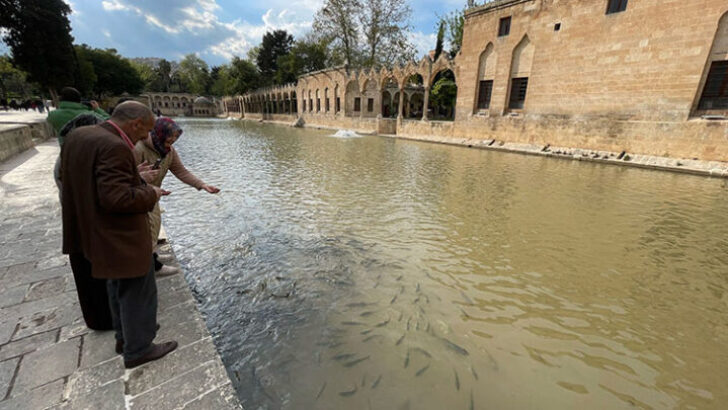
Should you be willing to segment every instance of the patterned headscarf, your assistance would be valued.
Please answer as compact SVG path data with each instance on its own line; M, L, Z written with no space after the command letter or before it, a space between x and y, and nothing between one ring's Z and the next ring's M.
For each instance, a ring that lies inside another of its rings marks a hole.
M165 141L179 132L180 136L182 133L182 129L170 118L164 117L157 118L153 129L150 134L152 138L153 146L163 159L169 152L165 147Z

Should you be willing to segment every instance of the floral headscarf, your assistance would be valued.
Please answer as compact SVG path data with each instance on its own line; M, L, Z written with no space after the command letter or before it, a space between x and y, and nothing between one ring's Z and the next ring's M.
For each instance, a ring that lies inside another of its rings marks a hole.
M170 118L164 117L157 118L153 129L150 134L155 149L163 159L169 152L169 150L165 148L165 143L168 138L173 137L176 133L182 134L182 129Z

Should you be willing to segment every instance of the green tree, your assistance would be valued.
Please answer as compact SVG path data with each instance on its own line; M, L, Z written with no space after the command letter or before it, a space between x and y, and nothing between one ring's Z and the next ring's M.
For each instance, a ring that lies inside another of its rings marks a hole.
M141 92L144 86L144 82L132 65L128 60L120 56L115 49L95 49L84 44L77 47L77 52L83 60L89 61L93 68L93 72L97 78L93 86L93 93L99 98L105 95L119 95L125 92L132 94L137 94ZM81 84L89 84L85 80Z
M233 85L231 94L243 94L247 92L261 87L261 76L256 67L252 62L238 58L240 57L234 57L230 64L230 75Z
M328 46L329 42L325 38L309 35L303 39L296 41L289 54L279 57L278 64L279 68L275 75L275 82L278 84L284 84L297 81L298 76L307 73L324 69L332 65L332 61Z
M271 32L267 32L263 37L261 45L258 53L256 62L264 82L274 82L276 73L278 69L278 58L286 55L290 52L293 41L293 37L284 30L278 30Z
M37 85L27 81L27 74L13 65L10 57L3 54L0 58L0 98L7 99L15 96L25 99L38 94L38 89Z
M173 70L172 66L170 62L164 59L161 59L154 70L156 74L157 78L158 87L158 91L163 92L169 92L172 78Z
M148 91L159 91L157 90L152 90L154 83L157 78L157 76L153 68L148 64L136 61L130 60L130 63L140 77L144 84L143 90Z
M90 95L94 92L94 88L98 79L95 73L94 67L90 57L88 54L88 46L80 46L76 45L74 48L77 60L77 72L75 76L76 78L74 85L82 95Z
M2 10L0 24L6 30L3 40L10 48L14 63L17 67L28 73L29 80L38 83L49 90L53 98L57 101L57 89L74 82L73 73L77 71L74 57L73 42L68 15L71 11L69 6L62 0L4 0L0 6Z
M447 26L447 39L450 46L450 57L454 58L459 52L462 45L465 16L465 9L460 11L454 11L447 15L443 18Z
M223 65L221 66L213 67L211 71L211 82L208 94L219 96L231 95L235 94L235 80L231 74L231 67L228 65Z
M444 39L446 27L446 22L441 19L438 26L436 45L435 49L434 60L438 59L442 52L444 47Z
M209 87L210 75L208 66L205 61L194 54L189 54L183 58L179 65L179 75L186 91L195 94L204 94Z
M391 65L398 61L408 60L414 56L414 48L407 38L410 27L408 23L412 11L406 0L362 0L363 4L358 15L361 22L366 46L364 65L370 67L381 65Z
M358 14L362 7L361 0L325 0L323 7L318 10L314 18L313 27L314 31L331 40L333 46L339 48L343 55L345 64L350 65L356 65L359 59L358 40L360 27L358 21Z

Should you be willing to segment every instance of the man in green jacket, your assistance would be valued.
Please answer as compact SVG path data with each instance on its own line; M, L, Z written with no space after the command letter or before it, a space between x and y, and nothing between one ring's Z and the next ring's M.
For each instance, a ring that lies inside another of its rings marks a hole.
M91 101L91 108L81 103L81 95L77 89L70 87L66 87L61 90L59 107L55 110L49 113L47 120L51 125L54 130L60 145L62 147L64 142L63 138L60 134L61 129L71 120L81 114L93 114L97 116L102 120L106 120L110 117L105 111L101 109L95 101Z

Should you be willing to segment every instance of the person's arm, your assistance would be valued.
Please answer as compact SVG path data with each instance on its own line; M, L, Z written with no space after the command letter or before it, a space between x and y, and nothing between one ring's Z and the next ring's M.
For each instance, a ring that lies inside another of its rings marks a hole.
M172 148L168 155L173 155L170 164L169 169L173 174L176 177L181 181L199 190L205 186L204 182L198 178L184 167L179 156L174 148Z
M104 120L108 120L110 117L110 115L100 108L99 103L94 100L91 101L92 111L95 113Z
M99 153L94 171L96 178L96 185L100 206L107 211L118 213L143 213L150 212L154 207L160 195L152 186L140 184L133 155L129 148L120 144L109 147L103 147Z

